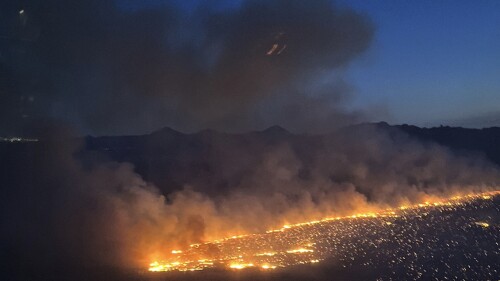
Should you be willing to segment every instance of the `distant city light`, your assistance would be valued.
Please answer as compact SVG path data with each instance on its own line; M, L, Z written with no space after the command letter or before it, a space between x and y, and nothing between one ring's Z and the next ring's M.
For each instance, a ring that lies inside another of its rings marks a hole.
M0 142L12 142L10 143L19 142L36 142L39 140L34 138L30 138L12 137L0 137Z

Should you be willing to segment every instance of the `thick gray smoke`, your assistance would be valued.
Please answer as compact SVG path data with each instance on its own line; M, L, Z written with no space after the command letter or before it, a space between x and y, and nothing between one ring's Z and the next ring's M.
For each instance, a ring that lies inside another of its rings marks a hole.
M9 128L14 132L22 126L54 119L71 124L87 133L102 134L127 134L148 132L167 125L187 131L211 128L234 131L246 131L278 124L297 131L319 131L359 120L363 115L345 112L341 106L349 94L349 86L342 78L342 69L369 47L374 31L372 24L366 17L348 9L339 9L326 0L308 2L292 0L262 1L243 1L240 7L234 9L216 10L205 4L189 13L170 5L133 11L119 9L121 1L103 0L88 1L25 1L22 7L15 1L6 1L0 9L6 27L0 45L0 62L6 73L6 78L0 89L4 98L0 109L2 128ZM19 13L20 8L24 11L21 19Z
M2 182L9 186L5 193L2 213L7 214L2 225L2 261L14 270L19 263L28 264L35 273L52 268L115 266L128 268L145 267L150 261L163 257L173 249L229 235L257 232L280 227L284 224L311 220L334 215L342 215L368 211L465 193L497 189L499 185L498 169L488 162L472 155L458 156L435 144L422 144L397 131L380 131L376 128L369 127L343 131L322 137L291 136L273 142L252 140L252 134L238 136L247 146L231 144L233 136L222 134L219 141L206 142L203 147L211 156L200 154L207 162L209 173L201 174L191 168L179 169L191 180L185 180L183 189L166 193L146 182L135 172L130 164L105 161L90 153L83 162L75 157L75 146L68 147L67 142L53 141L41 143L29 154L19 158L19 153L4 157L6 165ZM239 178L224 189L217 190L222 180Z

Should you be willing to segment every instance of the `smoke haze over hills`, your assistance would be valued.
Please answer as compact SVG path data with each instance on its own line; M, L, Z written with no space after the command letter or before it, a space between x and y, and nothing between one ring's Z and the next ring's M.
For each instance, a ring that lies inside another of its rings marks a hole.
M26 261L36 270L72 264L91 267L100 266L139 267L177 247L229 235L264 231L284 224L393 206L466 192L490 190L498 187L498 168L475 153L456 152L432 142L421 142L394 127L366 125L348 128L329 135L294 135L276 126L262 132L234 135L208 131L187 135L170 130L162 130L149 135L132 137L87 138L84 147L54 140L31 144L4 144L2 176L6 189L3 213L9 215L3 229L3 261L10 265Z

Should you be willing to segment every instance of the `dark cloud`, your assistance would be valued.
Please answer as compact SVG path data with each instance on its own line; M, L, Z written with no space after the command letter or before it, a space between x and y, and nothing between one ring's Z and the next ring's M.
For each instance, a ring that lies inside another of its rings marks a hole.
M186 130L192 130L212 127L230 130L244 130L278 123L304 131L311 124L322 123L314 129L326 129L324 119L333 119L326 128L358 119L358 114L345 114L341 107L347 84L341 81L340 74L345 66L369 46L373 33L373 26L367 18L350 10L337 8L328 1L244 1L238 9L223 10L204 5L190 12L166 5L154 9L122 10L112 1L53 1L25 1L23 7L12 1L3 4L2 13L5 24L0 45L2 71L8 74L0 89L5 97L2 104L3 120L2 126L15 131L34 120L56 119L70 123L87 132L100 133L129 133L142 132L169 125ZM291 111L305 118L298 123L288 120Z

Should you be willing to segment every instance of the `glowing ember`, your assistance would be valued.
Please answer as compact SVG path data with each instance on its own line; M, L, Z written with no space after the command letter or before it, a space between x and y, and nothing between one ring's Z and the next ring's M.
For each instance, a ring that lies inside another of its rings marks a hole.
M481 226L481 227L485 227L486 228L490 226L488 223L484 222L475 222L475 224Z
M274 269L277 267L272 265L266 264L265 264L261 266L263 269Z
M432 212L436 214L452 212L473 202L491 200L500 194L500 191L495 191L471 195L455 196L448 200L430 201L415 205L406 205L393 209L389 209L379 212L364 213L341 217L330 217L319 220L285 225L279 229L270 230L262 234L237 235L200 244L192 244L189 248L181 250L171 250L172 256L169 260L152 262L149 266L149 271L188 271L201 270L207 268L226 268L233 269L258 268L264 270L274 269L299 264L317 263L334 255L354 252L359 250L353 237L364 237L359 239L367 239L367 233L391 232L391 228L400 227L412 228L411 222L426 216ZM473 224L486 228L490 227L489 223L482 221L469 221L469 225ZM376 248L378 243L384 243L375 238L374 241L366 240ZM389 239L391 235L386 235L383 239Z
M306 253L315 252L312 250L303 248L298 248L300 249L289 250L285 252L289 253Z
M255 265L252 263L243 264L241 263L231 263L229 267L233 269L241 269L249 267L253 267Z
M268 253L261 253L254 255L257 256L273 256L277 254L274 252L270 252Z

